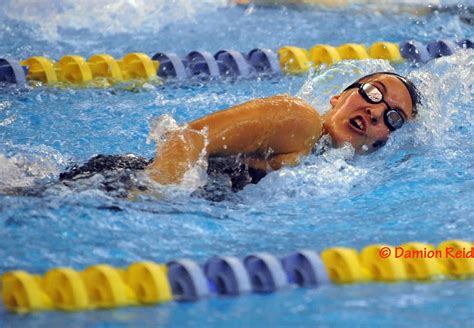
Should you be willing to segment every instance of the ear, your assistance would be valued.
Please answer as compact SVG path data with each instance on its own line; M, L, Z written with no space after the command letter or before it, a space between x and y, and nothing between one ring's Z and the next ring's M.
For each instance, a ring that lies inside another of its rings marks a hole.
M332 106L333 107L335 106L338 101L340 97L340 95L338 95L331 97L330 102L330 103Z

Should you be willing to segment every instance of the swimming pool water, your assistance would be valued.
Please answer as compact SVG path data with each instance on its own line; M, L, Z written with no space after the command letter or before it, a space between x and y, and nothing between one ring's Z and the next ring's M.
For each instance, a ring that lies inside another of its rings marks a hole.
M228 201L217 203L189 196L191 189L163 192L160 198L145 196L133 201L113 198L99 191L92 182L77 189L51 187L42 198L0 195L0 272L18 269L42 273L55 266L69 266L79 270L91 264L104 263L123 267L140 260L164 262L184 256L202 262L216 254L243 256L264 250L280 256L301 248L320 250L334 246L362 247L376 243L399 244L410 241L437 243L447 239L474 239L474 200L473 50L465 50L418 67L406 63L395 67L398 72L407 73L417 82L426 97L418 120L395 132L384 149L367 156L354 156L351 149L331 150L320 156L309 156L300 166L271 173L257 185L248 186ZM49 5L7 0L0 11L0 55L21 59L40 54L57 59L67 54L90 55L103 52L119 57L134 50L143 52L172 51L182 55L197 49L212 51L231 48L247 52L256 46L276 49L289 44L308 48L317 43L331 43L392 41L474 37L474 28L460 21L456 12L417 16L407 13L365 12L358 6L342 9L232 7L224 1L158 1L103 1L101 9L85 3L62 0ZM355 78L376 70L394 69L385 61L348 62L308 75L268 79L223 81L196 81L178 85L146 85L134 89L117 87L109 89L41 88L0 91L0 189L52 182L70 163L82 163L94 155L132 153L148 157L154 156L154 143L146 143L152 120L163 114L171 114L178 124L250 99L284 92L304 97L322 112L327 109L329 96ZM413 322L425 327L468 326L474 321L473 281L451 281L447 282L330 286L318 289L290 289L269 295L249 295L236 298L215 298L194 303L172 303L159 306L76 313L45 312L23 316L9 314L0 304L0 327L78 326L112 327L117 326L260 326L267 324L274 326L405 326Z

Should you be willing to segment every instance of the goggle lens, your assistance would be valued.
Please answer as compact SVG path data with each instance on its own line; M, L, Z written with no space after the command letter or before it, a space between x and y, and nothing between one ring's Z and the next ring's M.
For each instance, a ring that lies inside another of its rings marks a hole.
M404 123L404 119L398 109L393 109L384 101L383 97L383 93L374 85L370 83L365 83L363 84L358 84L359 88L359 92L365 100L372 104L376 104L384 102L386 104L387 108L384 113L384 120L387 127L392 131L396 130L402 127Z
M361 88L364 93L365 93L365 97L369 102L374 103L378 103L382 102L383 98L383 94L382 93L378 88L371 84L366 83L368 84L363 84Z
M385 116L386 124L389 128L391 131L401 128L404 122L403 118L397 110L390 110L385 112Z

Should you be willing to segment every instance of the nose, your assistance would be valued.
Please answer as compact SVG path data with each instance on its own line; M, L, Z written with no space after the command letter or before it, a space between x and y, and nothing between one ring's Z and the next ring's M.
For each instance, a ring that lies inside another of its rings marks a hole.
M375 106L377 107L367 108L366 111L369 116L370 120L373 125L377 125L379 122L383 122L383 115L385 110L384 106Z

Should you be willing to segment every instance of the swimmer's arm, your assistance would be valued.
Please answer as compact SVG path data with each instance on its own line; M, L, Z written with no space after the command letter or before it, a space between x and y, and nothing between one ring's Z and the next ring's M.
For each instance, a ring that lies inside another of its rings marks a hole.
M188 126L185 130L171 134L166 142L157 148L157 155L153 163L148 168L149 174L157 181L161 183L175 183L181 181L184 174L199 158L200 154L204 154L204 159L213 156L225 156L243 154L256 159L266 159L270 161L269 165L274 169L278 169L283 165L295 165L300 156L308 154L321 135L322 123L320 116L311 106L300 99L284 95L253 100L226 110L214 113L192 122ZM205 139L201 132L207 129L208 142L204 153Z
M146 169L147 173L156 181L162 184L169 184L176 183L182 180L184 173L192 167L198 160L203 150L205 143L204 136L198 131L187 129L176 131L169 133L165 142L157 146L156 156L152 163Z

